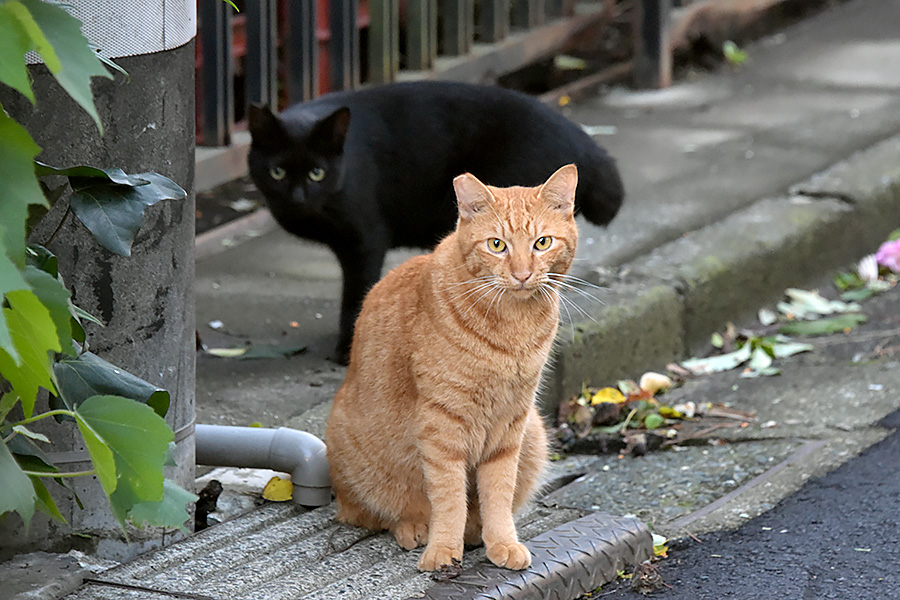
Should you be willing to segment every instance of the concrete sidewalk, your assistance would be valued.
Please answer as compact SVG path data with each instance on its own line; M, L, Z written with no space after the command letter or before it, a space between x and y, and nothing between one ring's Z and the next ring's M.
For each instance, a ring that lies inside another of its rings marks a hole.
M750 60L738 70L693 75L660 92L617 91L565 109L570 118L602 133L595 138L619 160L628 195L624 209L606 231L582 222L576 275L600 286L595 301L576 294L572 298L590 317L582 320L574 311L560 330L559 349L543 400L547 416L586 382L601 387L705 350L709 334L777 299L787 286L810 286L875 248L900 220L900 3L852 0L747 48ZM771 506L811 476L826 471L885 436L876 422L899 405L900 371L894 358L850 369L835 355L827 365L797 361L795 374L751 384L731 375L694 381L677 392L686 398L711 399L757 413L757 419L725 445L695 445L635 458L571 456L555 465L557 475L582 475L551 494L522 519L523 539L578 539L565 528L580 518L596 519L589 526L610 527L604 567L598 549L584 551L580 563L591 575L554 572L510 590L512 574L490 572L478 551L466 555L464 576L452 590L414 571L416 553L401 552L388 537L344 532L343 551L323 559L321 546L330 541L331 507L305 513L293 507L271 505L103 574L105 579L176 593L194 592L215 598L340 598L470 597L497 588L500 597L530 597L530 593L572 598L614 576L623 563L647 557L649 536L643 522L593 516L595 511L636 515L669 536L730 526ZM263 214L246 227L198 239L197 316L201 339L210 347L269 344L307 348L295 357L241 361L198 356L197 423L288 426L322 435L330 403L344 370L325 360L335 341L340 285L338 265L327 250L295 239L274 227ZM91 585L70 598L164 598L160 593ZM388 266L399 264L410 252L395 252ZM815 418L810 416L810 397L816 400ZM552 562L536 561L535 572Z

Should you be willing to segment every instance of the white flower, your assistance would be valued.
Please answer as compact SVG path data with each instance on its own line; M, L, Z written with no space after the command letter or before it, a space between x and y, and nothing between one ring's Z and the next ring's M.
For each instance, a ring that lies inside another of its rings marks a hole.
M857 272L862 280L868 282L877 280L878 276L879 266L875 255L871 254L863 258L858 265Z

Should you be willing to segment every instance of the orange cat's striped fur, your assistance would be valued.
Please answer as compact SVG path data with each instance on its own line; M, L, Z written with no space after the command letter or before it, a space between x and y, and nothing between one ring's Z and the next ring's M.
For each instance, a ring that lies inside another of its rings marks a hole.
M575 255L577 233L572 211L578 174L574 165L562 167L538 188L486 186L468 173L454 179L459 211L458 227L431 254L415 257L388 273L368 294L357 322L346 380L336 395L326 434L329 461L340 521L378 530L389 529L404 549L427 545L418 562L419 570L433 570L462 558L463 544L485 543L488 558L498 565L520 570L530 565L530 551L518 541L512 514L535 493L547 461L547 435L534 403L537 387L557 331L559 311L559 289Z

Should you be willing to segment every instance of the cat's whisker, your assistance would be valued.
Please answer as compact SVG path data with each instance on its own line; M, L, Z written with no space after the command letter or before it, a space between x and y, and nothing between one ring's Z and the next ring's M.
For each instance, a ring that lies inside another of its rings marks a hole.
M583 297L602 305L606 304L598 298L574 285L560 280L551 280L554 285L558 286L563 290L577 293Z
M577 313L586 318L599 325L599 322L588 312L583 308L576 303L571 299L563 295L560 296L562 307L567 305L574 309Z
M555 300L556 305L560 307L565 312L566 316L565 322L570 326L572 341L575 337L574 321L568 308L565 302L562 301L563 297L556 288L546 282L542 282L540 289L542 293L552 304Z
M498 281L493 280L490 284L482 287L487 289L479 297L472 302L468 308L464 311L463 316L467 316L474 308L480 302L493 292L496 291L501 294L503 290ZM493 304L494 299L492 299L490 304Z
M498 301L503 295L506 290L498 284L497 289L497 294L492 298L490 303L484 315L483 320L485 322L493 307L496 302L497 304L497 309L499 314L499 310L500 303L496 301Z
M444 287L447 288L456 287L466 285L473 283L478 283L491 280L495 278L495 276L491 274L477 277L463 281L458 282L454 283L448 284Z
M572 281L586 286L598 289L607 289L607 288L593 283L583 278L573 275L570 273L560 273L550 272L549 275L556 276L568 281Z
M493 276L491 278L468 290L463 291L450 297L451 300L456 300L465 299L483 290L492 288L495 284Z
M557 281L563 281L572 284L588 287L599 290L606 290L607 288L592 283L582 278L568 274L548 272L547 275Z
M568 308L565 302L560 302L560 306L562 307L566 314L566 319L568 323L570 330L571 336L571 340L574 341L575 339L575 334L574 321Z

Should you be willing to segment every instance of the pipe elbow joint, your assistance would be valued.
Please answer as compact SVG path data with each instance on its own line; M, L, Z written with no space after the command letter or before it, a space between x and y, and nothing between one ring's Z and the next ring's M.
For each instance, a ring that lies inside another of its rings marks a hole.
M293 502L305 506L322 506L331 502L331 484L325 444L317 437L307 432L281 427L276 430L270 446L270 456L274 470L280 470L290 473L293 485Z

